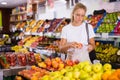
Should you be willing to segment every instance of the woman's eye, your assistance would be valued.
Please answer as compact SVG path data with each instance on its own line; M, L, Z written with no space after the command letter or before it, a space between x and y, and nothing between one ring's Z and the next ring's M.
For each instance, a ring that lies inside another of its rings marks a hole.
M74 15L84 17L86 15L76 14Z

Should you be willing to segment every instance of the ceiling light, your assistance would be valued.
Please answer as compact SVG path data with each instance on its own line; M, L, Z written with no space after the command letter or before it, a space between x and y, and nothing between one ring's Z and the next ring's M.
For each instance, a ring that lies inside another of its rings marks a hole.
M2 5L6 5L8 3L6 2L1 2Z

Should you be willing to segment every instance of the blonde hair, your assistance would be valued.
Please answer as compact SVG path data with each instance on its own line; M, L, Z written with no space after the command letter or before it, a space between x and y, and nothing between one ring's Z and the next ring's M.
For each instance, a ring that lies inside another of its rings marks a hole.
M81 3L77 3L73 9L71 16L71 20L73 23L74 19L74 15L73 17L74 12L78 9L82 9L86 11L85 12L87 11L87 7L83 4Z

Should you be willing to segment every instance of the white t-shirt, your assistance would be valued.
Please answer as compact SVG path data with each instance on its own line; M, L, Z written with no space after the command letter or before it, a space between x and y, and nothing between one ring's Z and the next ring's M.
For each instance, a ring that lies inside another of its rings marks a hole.
M84 44L82 45L87 45L88 43L87 37L88 38L86 30L86 23L84 22L79 26L73 26L71 23L67 25L64 27L63 28L61 34L61 38L67 39L67 42L76 42ZM88 23L89 34L89 38L91 38L95 37L95 32L94 34L93 27L89 24Z

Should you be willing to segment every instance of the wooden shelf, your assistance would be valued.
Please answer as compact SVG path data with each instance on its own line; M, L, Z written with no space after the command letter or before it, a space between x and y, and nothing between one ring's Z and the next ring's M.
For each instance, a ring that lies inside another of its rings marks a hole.
M20 15L27 14L27 12L25 11L23 12L22 12L11 14L11 16Z
M22 22L27 20L26 18L25 20L21 20L11 21L9 22Z

